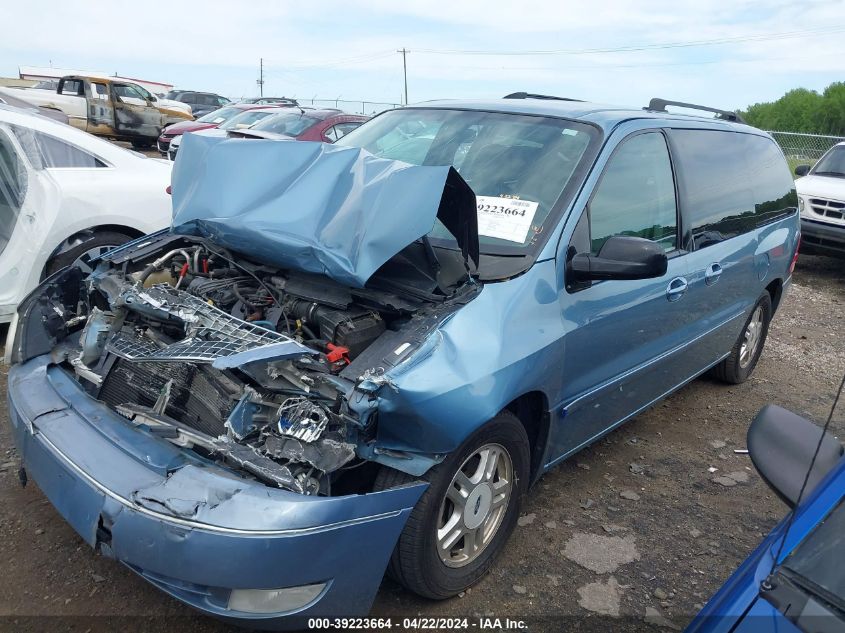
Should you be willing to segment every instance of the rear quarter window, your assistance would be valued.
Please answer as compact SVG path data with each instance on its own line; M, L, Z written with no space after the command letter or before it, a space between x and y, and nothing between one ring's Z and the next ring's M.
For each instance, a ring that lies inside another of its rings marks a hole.
M31 163L36 169L49 168L103 168L107 166L102 160L75 146L47 134L18 126L11 126L12 130L26 153Z
M26 170L11 141L4 131L0 129L0 253L3 252L10 239L26 194L27 186L27 175Z
M781 151L774 141L766 137L743 133L713 130L672 130L673 152L677 163L682 204L688 217L696 250L753 230L762 225L797 211L797 198L793 180Z

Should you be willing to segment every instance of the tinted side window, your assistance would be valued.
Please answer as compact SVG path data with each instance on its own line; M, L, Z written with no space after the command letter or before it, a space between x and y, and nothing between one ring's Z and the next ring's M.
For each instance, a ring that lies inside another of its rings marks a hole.
M677 212L674 181L671 163L664 136L657 131L637 135L623 142L610 159L589 206L591 253L597 254L608 238L617 235L626 235L646 238L659 242L668 251L677 248Z
M108 167L103 161L83 150L50 135L17 126L12 126L12 131L14 132L31 162L36 169L47 168L91 168Z
M44 166L50 168L88 168L107 167L104 163L92 155L76 147L45 134L35 133Z
M748 134L710 130L672 130L672 136L676 150L684 207L689 215L695 248L699 249L752 230L764 223L794 211L797 206L794 184L787 165L777 145L768 138Z
M27 187L27 175L26 170L11 141L4 132L0 130L0 253L2 253L9 241L25 196Z

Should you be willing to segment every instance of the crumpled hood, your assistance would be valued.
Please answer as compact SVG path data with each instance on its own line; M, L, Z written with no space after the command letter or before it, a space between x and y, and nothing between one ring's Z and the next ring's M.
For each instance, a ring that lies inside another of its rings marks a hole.
M437 219L455 236L465 255L478 263L478 239L475 194L457 172L450 166L414 166L398 161L378 158L361 149L310 142L283 142L260 139L232 139L186 134L173 170L173 233L209 237L214 243L252 256L264 263L328 276L347 285L361 287L379 267L410 244L431 231Z

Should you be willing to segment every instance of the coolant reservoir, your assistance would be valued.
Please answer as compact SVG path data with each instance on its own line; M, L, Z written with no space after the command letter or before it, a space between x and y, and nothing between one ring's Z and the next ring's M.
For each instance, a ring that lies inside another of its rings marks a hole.
M155 271L148 276L144 283L144 287L148 288L154 285L163 283L171 285L175 285L175 279L170 270L164 270L160 271Z

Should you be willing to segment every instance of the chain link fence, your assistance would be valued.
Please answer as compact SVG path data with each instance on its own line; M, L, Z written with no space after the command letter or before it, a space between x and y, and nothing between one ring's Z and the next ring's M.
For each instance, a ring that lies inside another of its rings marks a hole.
M845 137L776 131L768 131L780 146L786 157L791 169L801 164L814 164L826 151L839 142L845 141Z
M318 108L331 108L340 109L351 114L361 114L371 116L390 109L401 107L401 104L383 102L359 101L338 99L296 98L300 105Z

